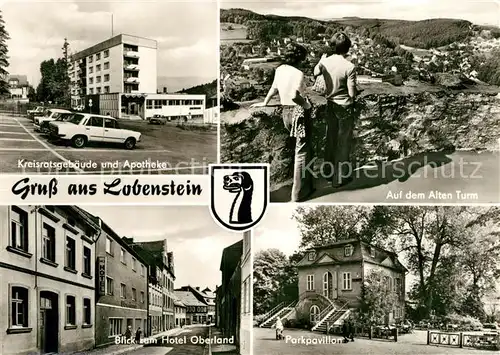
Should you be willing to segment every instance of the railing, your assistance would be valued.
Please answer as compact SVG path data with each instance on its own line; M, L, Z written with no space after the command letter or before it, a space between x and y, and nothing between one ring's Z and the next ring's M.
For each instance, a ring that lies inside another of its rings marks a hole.
M392 328L373 326L355 326L352 331L353 337L362 337L370 339L379 339L392 341L396 342L398 341L399 333L397 328ZM333 334L344 335L341 325L335 327L331 326L327 334Z
M266 320L272 315L279 310L283 308L284 302L281 302L269 311L265 313L262 317L265 321Z
M427 345L447 346L463 348L467 347L488 350L500 350L500 334L496 333L470 334L459 332L455 332L453 333L449 332L427 331Z

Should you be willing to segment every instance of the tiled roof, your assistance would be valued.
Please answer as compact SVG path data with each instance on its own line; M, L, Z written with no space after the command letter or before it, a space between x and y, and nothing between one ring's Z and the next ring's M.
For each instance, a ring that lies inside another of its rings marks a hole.
M196 298L192 292L188 291L174 291L175 296L186 306L206 306L205 304L201 302Z

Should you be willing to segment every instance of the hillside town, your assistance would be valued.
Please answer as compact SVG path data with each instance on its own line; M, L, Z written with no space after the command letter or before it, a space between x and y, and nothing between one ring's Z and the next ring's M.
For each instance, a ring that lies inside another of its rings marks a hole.
M219 285L200 285L180 284L176 281L175 254L167 239L147 241L121 236L103 219L77 206L1 206L0 219L3 230L0 246L1 300L0 323L6 331L0 335L0 354L62 353L111 354L121 353L136 354L144 346L170 347L171 354L188 354L199 355L206 354L208 344L202 341L186 344L162 341L164 339L189 336L195 339L220 337L220 343L211 345L215 351L217 346L228 346L232 354L248 355L251 319L250 308L251 291L250 234L223 250L221 259L215 261L221 276Z
M416 48L404 45L395 45L381 38L371 38L358 29L348 26L343 29L352 42L352 45L347 58L356 65L358 83L388 82L394 85L405 85L405 82L414 85L419 82L435 83L453 87L460 87L464 84L486 84L478 78L479 67L486 64L477 58L500 48L500 38L493 36L490 30L475 31L472 37L443 46L427 49ZM277 37L267 42L240 37L246 28L241 25L236 30L231 23L220 26L223 34L221 42L221 75L222 87L228 89L225 94L229 96L235 95L237 100L245 101L253 98L265 91L264 86L272 80L274 68L279 65L280 56L285 52L287 44L294 42L306 47L309 53L308 60L312 69L324 53L330 55L329 36L324 33L319 33L308 39L298 36ZM237 37L233 39L232 32L238 32Z

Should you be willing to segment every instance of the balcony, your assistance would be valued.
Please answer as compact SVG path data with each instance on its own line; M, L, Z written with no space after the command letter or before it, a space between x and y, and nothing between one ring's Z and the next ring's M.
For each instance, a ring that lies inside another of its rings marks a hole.
M126 84L138 84L139 82L139 78L135 77L128 77L130 78L125 78L124 81Z
M124 51L124 57L135 58L139 58L139 52L135 51L127 50L129 51Z
M124 66L124 70L133 71L139 71L139 65L137 64L125 64Z

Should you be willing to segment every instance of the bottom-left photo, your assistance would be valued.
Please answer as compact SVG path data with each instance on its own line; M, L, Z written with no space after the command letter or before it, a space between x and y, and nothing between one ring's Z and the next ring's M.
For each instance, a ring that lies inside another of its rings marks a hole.
M252 315L252 270L251 233L231 232L221 228L213 219L207 206L30 206L0 206L0 354L55 354L59 353L112 354L146 354L193 355L216 354L243 355L250 354Z

